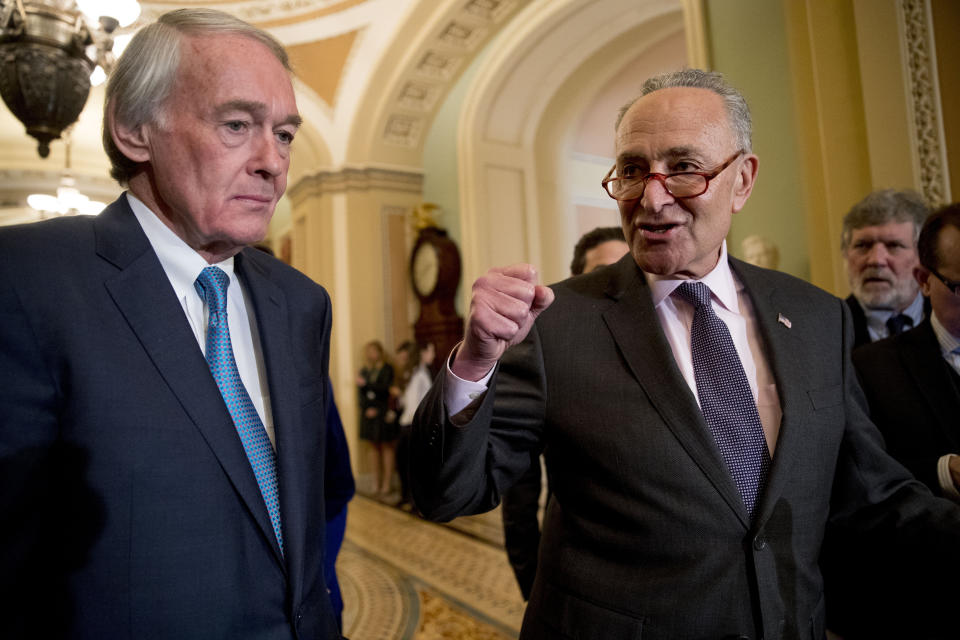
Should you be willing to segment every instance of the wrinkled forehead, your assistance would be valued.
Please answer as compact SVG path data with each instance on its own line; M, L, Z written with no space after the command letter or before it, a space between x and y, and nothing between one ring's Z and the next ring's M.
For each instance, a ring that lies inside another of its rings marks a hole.
M616 152L666 153L668 149L723 149L734 144L734 136L722 97L707 89L684 87L675 87L658 90L638 99L624 115L616 134Z
M870 225L851 230L851 241L864 240L882 242L899 240L911 245L913 245L916 231L913 222L909 221L892 221L877 225Z
M266 44L247 34L208 32L210 33L182 34L180 63L177 78L209 82L221 78L233 78L238 81L261 75L273 77L274 81L284 80L292 86L289 72L284 64Z
M181 61L170 97L176 108L187 108L198 105L206 109L229 104L244 105L261 105L264 116L285 121L297 118L297 104L290 73L269 47L255 38L245 35L209 33L183 36Z

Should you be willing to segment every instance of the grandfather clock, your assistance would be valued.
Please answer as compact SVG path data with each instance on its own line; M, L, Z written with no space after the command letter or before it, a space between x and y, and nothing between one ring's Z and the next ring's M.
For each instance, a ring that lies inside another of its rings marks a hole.
M438 371L454 346L463 338L463 319L457 315L454 302L461 275L461 261L457 246L448 236L446 230L433 226L421 228L411 253L410 264L410 277L414 291L420 302L420 314L414 325L414 335L419 342L431 342L435 345L437 357L434 363L434 374Z

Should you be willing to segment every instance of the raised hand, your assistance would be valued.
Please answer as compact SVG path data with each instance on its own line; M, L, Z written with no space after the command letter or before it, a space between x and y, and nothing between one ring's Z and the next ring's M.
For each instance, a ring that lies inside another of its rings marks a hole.
M554 295L551 289L538 284L538 275L535 268L527 264L516 264L508 267L491 269L474 283L464 341L455 358L451 368L454 374L463 379L475 381L484 377L496 363L508 347L521 341L525 338L537 316L553 302Z

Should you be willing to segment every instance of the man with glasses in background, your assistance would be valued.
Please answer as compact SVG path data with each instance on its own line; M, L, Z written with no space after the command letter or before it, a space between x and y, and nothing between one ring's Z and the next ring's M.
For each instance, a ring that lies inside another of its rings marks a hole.
M960 502L957 484L960 479L960 351L960 204L949 205L932 214L924 223L918 241L919 262L913 271L920 290L930 304L931 312L915 329L855 349L852 359L870 407L870 414L884 436L887 451L907 468L935 494ZM898 638L956 637L956 629L912 612L922 606L952 611L956 600L956 590L936 586L936 582L895 557L883 557L883 550L864 546L859 539L834 539L823 559L826 572L837 579L828 585L832 610L838 614L830 624L845 637ZM908 594L892 592L885 586L891 582L913 585Z
M921 291L930 301L932 314L916 328L890 339L867 345L856 351L853 359L875 421L885 437L889 453L899 460L935 493L960 501L956 485L960 475L960 402L960 204L952 204L936 212L924 224L918 245L920 261L914 272Z
M546 288L530 264L491 269L475 283L465 336L422 405L414 425L413 491L423 514L438 521L491 509L531 462L531 453L543 452L552 493L545 516L538 568L520 638L821 638L824 634L823 585L818 560L828 522L879 540L912 540L896 549L923 562L928 549L946 570L960 566L960 509L934 497L883 451L880 435L869 420L849 360L852 327L843 301L788 275L751 266L728 256L725 240L733 215L745 205L757 177L758 159L752 152L750 115L744 98L716 73L686 70L653 77L622 111L616 126L616 165L602 182L617 202L630 254L610 267Z

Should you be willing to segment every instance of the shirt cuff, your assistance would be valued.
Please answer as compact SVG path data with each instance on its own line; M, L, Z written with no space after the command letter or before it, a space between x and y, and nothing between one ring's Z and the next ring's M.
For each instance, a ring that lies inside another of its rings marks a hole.
M952 477L949 467L950 459L956 454L947 454L938 459L937 470L938 480L944 496L960 501L960 493L954 483Z
M486 393L494 370L493 368L481 379L475 382L462 379L452 372L451 364L452 360L462 343L462 341L454 347L446 363L445 370L445 385L444 402L449 416L452 417L459 413Z

